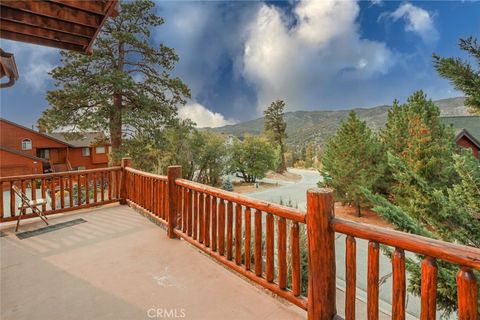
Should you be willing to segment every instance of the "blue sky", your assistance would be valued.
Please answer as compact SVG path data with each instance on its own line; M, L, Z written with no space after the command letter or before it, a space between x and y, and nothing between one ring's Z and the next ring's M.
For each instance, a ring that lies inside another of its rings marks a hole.
M402 101L415 90L422 89L433 99L459 96L446 80L439 78L432 66L432 52L447 56L467 57L457 48L458 38L472 35L480 38L480 1L426 1L422 2L372 1L342 1L291 1L287 2L219 1L200 2L180 1L157 2L156 10L167 22L152 32L152 42L156 44L161 42L176 49L181 59L174 72L192 89L192 100L178 111L182 117L190 117L200 126L217 126L257 118L274 99L286 100L288 110L329 110L390 104L395 97ZM1 40L1 48L15 54L21 78L14 87L1 90L1 116L27 126L33 125L47 105L44 94L54 86L47 72L59 64L59 51L55 49Z

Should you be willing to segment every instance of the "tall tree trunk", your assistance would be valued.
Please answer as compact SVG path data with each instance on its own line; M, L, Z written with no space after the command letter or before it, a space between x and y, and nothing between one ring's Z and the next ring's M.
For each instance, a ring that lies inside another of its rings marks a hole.
M120 165L121 160L120 157L120 150L122 142L122 98L123 96L121 91L115 91L113 95L113 108L110 112L110 119L109 119L112 153L112 165ZM124 71L125 55L124 43L121 40L118 45L118 57L117 69L120 71Z
M356 215L357 217L361 217L361 208L360 204L356 204Z
M280 163L277 169L278 174L279 173L282 173L286 171L286 165L285 160L284 149L283 140L280 138L278 142L279 142L280 148Z
M112 165L120 165L120 160L119 155L122 142L122 115L121 111L122 103L122 98L121 94L114 94L114 109L110 113L109 126L112 151Z

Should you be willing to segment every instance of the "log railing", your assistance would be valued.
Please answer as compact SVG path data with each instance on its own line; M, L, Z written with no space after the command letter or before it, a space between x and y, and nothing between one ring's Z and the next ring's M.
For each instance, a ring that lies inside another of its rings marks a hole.
M333 192L329 189L312 189L307 191L307 212L255 199L190 181L181 178L181 166L168 167L168 176L155 175L131 168L129 159L122 159L122 167L48 174L0 178L3 192L1 199L1 222L13 220L18 213L11 185L16 184L33 199L50 195L51 205L43 207L45 214L68 211L116 201L136 208L166 227L170 238L181 238L203 251L236 272L306 310L309 319L333 319L337 316L336 303L336 288L335 233L346 234L345 257L346 282L345 297L345 319L355 319L356 281L356 238L368 240L367 275L367 307L368 319L379 319L379 270L380 244L392 247L392 319L405 319L406 289L405 251L421 256L421 319L436 319L437 269L436 261L441 260L460 266L457 276L458 308L458 318L462 320L478 320L478 284L472 269L480 270L480 249L445 242L405 233L335 218ZM305 262L302 258L302 251L308 256L308 285L303 285L301 269ZM10 195L8 202L9 214L4 213L5 195ZM308 238L308 245L300 240Z
M346 240L346 294L345 309L346 319L355 319L356 263L355 265L356 247L356 238L368 240L367 310L370 319L378 319L379 309L378 301L379 291L379 245L383 244L393 248L392 257L393 284L392 289L392 319L405 319L406 285L405 262L405 250L423 256L421 267L421 308L420 319L436 319L436 302L438 269L436 261L441 260L458 265L457 281L458 309L458 319L478 319L478 285L472 269L480 270L480 249L471 247L454 244L424 237L358 223L336 218L332 218L330 223L333 231L347 235Z
M47 203L41 207L44 215L52 214L70 211L119 201L120 197L121 167L111 167L109 168L54 173L4 177L0 178L0 184L2 192L0 199L0 222L5 222L18 219L20 200L11 187L15 184L29 199L34 200L41 198L46 199ZM28 208L24 215L22 215L22 219L36 217L36 215L31 213Z
M125 169L126 175L125 192L128 203L143 210L166 226L171 238L181 238L208 254L229 268L306 310L309 319L333 319L337 316L336 303L335 233L346 234L345 258L346 281L345 304L345 319L355 319L356 281L356 238L368 240L367 275L367 307L368 319L379 319L379 267L380 245L393 246L392 259L392 294L393 298L391 314L393 319L405 319L406 289L405 250L422 256L421 319L436 319L437 266L436 259L460 265L457 277L458 295L458 318L464 320L478 320L478 285L472 269L480 269L480 249L445 242L405 233L335 218L333 192L329 189L312 189L307 191L307 213L291 208L254 199L180 178L181 166L171 166L167 176L154 175L130 168ZM301 250L306 250L308 257L308 288L302 287L301 270ZM300 246L300 238L306 234L308 241L306 248Z
M205 252L226 266L306 310L307 300L302 294L300 264L300 226L305 224L305 213L295 209L249 198L238 194L207 186L183 179L177 179L175 184L176 188L178 217L176 227L174 231L175 235L187 241Z

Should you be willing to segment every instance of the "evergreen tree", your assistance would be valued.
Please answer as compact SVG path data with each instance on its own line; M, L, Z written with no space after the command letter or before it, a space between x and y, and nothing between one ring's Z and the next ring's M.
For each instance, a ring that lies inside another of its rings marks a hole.
M185 103L184 99L190 95L189 90L181 80L169 76L179 58L172 49L163 45L154 48L151 44L151 29L161 25L165 22L154 13L154 2L149 0L138 0L120 3L118 16L107 20L96 41L92 56L88 56L73 52L61 52L62 65L54 69L51 73L57 88L48 92L47 97L50 107L43 113L38 125L50 130L61 128L68 128L73 132L93 130L100 130L109 134L114 160L118 161L124 135L135 135L139 131L162 129L176 113L176 104Z
M473 112L480 114L480 69L478 69L480 65L480 47L475 37L471 37L459 40L459 47L468 53L477 61L477 70L475 70L469 62L458 58L443 58L435 54L433 55L434 65L440 75L444 78L449 79L455 88L456 89L464 92L466 97L465 104L470 107Z
M280 149L279 163L277 167L277 172L281 173L286 171L285 150L285 139L287 138L286 131L286 123L284 119L284 114L285 102L281 100L273 101L264 113L265 118L264 129L267 135L271 136L272 140L277 143Z
M356 206L357 214L359 217L361 213L361 207L369 204L368 200L363 193L362 188L375 189L383 172L383 152L379 141L377 137L367 126L365 122L359 120L354 111L351 111L346 121L341 124L334 136L327 141L322 158L322 175L324 178L324 184L334 188L338 199Z
M388 115L386 127L381 133L381 138L388 153L388 167L387 174L390 184L387 197L364 190L365 194L375 205L374 210L399 230L433 238L479 247L480 243L480 223L478 219L480 204L480 167L470 151L464 150L459 154L455 154L456 150L452 129L444 126L440 120L438 108L420 91L414 93L405 104L401 105L395 102ZM456 274L459 267L438 260L439 270L437 304L447 315L456 310ZM410 275L409 291L415 294L420 294L421 272L418 261L424 257L418 256L417 259L411 258L407 259L407 269Z
M403 203L399 204L380 195L375 195L364 189L367 196L375 205L373 209L385 219L396 226L398 230L447 241L480 248L480 167L477 160L468 149L453 156L453 166L459 180L451 185L435 188L423 178L416 174L398 158L389 154L389 165L395 174L395 179L404 182L408 181L411 186L416 188L420 201L412 200L421 205L424 215L420 216L410 206ZM456 275L460 267L440 260L436 262L439 269L437 289L437 304L446 317L457 310L457 294ZM417 254L416 258L407 258L406 267L409 273L409 291L414 294L421 295L421 270L419 262L424 257ZM387 198L395 200L395 193ZM478 279L480 276L480 272L474 271ZM388 248L384 248L387 254L391 253ZM478 303L480 308L480 296Z
M434 188L448 185L453 178L452 156L455 145L453 131L441 122L439 108L421 91L417 91L409 97L406 104L400 105L397 100L388 114L386 126L379 134L387 152L400 159L404 167L426 181ZM389 192L394 195L396 203L410 207L411 213L420 216L427 216L430 205L426 199L422 197L422 193L418 186L412 185L408 179L400 179L395 171L389 166L386 180L390 184Z

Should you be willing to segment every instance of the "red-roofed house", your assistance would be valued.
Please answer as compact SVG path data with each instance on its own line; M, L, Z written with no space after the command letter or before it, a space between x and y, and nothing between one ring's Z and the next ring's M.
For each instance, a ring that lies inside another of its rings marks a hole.
M72 170L102 168L108 166L108 156L109 146L103 134L97 132L84 134L82 139L71 140L67 140L63 133L46 134L20 125L5 119L0 119L0 176L6 176L32 174L48 172L55 172Z

